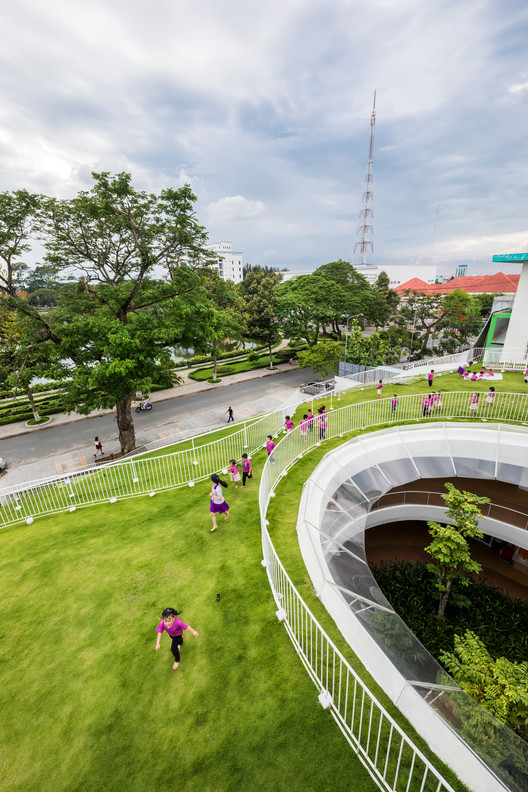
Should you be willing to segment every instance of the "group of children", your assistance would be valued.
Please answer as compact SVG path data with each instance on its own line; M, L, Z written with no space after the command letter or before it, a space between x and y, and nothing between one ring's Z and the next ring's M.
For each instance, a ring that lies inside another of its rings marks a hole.
M484 365L479 372L471 372L467 366L460 365L457 370L458 376L459 379L463 378L470 381L476 381L485 378L492 378L495 376L492 367L487 370Z
M299 429L304 442L307 442L307 432L313 432L314 426L317 426L320 441L325 439L326 431L328 427L326 406L322 405L318 410L316 417L310 408L298 423ZM284 424L286 434L290 435L294 427L294 423L290 416L286 416ZM268 450L268 455L271 453Z

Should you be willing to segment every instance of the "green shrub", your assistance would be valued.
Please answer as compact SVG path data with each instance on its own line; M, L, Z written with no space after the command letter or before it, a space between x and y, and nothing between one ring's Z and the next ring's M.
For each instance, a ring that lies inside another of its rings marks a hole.
M258 361L260 356L257 352L253 351L251 351L247 356L248 361L252 362L256 362Z

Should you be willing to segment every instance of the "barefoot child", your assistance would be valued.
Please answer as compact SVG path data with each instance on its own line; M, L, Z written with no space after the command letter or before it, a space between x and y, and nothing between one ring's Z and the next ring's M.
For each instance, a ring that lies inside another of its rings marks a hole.
M210 510L213 526L210 532L213 532L217 530L217 514L224 514L224 519L227 520L229 515L228 514L229 506L225 500L222 491L222 487L227 488L227 482L220 480L218 474L212 474L211 479L213 486L210 496Z
M198 637L198 633L189 625L178 618L179 612L173 608L165 608L162 613L162 620L155 629L158 634L156 645L156 652L160 649L161 636L165 630L172 640L171 651L174 657L175 661L172 667L174 671L177 669L180 661L180 653L179 648L183 643L183 639L182 634L184 630L190 630L194 637Z
M238 488L238 483L241 479L236 462L233 458L230 462L230 466L229 470L230 476L230 480L235 483L235 489Z

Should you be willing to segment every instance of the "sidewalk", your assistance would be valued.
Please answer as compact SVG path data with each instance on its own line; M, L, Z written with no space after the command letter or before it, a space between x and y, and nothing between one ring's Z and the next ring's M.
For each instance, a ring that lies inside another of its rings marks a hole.
M257 369L232 375L223 379L220 383L213 385L206 382L197 382L189 378L187 371L179 373L184 381L181 385L177 385L169 389L155 392L150 395L150 401L154 404L192 395L198 393L220 389L245 381L268 377L298 368L287 363L279 364L276 371L267 371L263 369ZM6 439L22 435L33 434L60 426L98 417L104 415L113 415L115 411L111 410L96 410L87 415L82 415L76 412L68 413L59 413L52 416L52 420L45 425L37 427L27 427L25 422L12 423L0 426L0 440Z
M26 483L69 473L93 466L93 443L88 446L77 448L73 451L47 457L31 463L7 468L0 478L0 490L9 487L19 487ZM221 413L206 411L186 419L179 418L177 427L173 420L141 431L136 425L136 441L138 448L152 443L169 444L225 426L227 419L223 414L223 406ZM232 375L215 385L196 382L183 375L184 383L169 389L153 393L150 398L153 404L164 402L207 391L225 388L238 383L272 376L292 370L292 366L288 363L279 365L277 371L266 372L263 368ZM243 421L290 403L298 390L289 387L279 389L273 398L268 396L240 403L233 402L236 422L242 427ZM86 416L75 413L54 415L49 423L42 427L28 428L23 422L0 427L0 440L31 434L37 435L46 430L106 415L115 415L115 410L97 410ZM117 443L113 446L105 443L105 453L116 452L120 449Z

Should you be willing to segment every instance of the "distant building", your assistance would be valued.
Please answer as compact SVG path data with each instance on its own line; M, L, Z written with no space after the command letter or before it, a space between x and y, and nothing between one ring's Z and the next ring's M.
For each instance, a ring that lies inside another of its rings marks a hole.
M373 285L382 271L386 272L389 278L389 288L395 289L402 283L414 277L418 277L428 284L434 284L437 276L437 272L436 267L432 266L396 265L391 265L353 264L354 268L362 275L366 278L369 283ZM290 271L284 274L283 281L290 280L303 275L313 274L314 270L302 270L297 271Z
M213 254L214 265L218 271L220 276L224 280L230 280L237 284L243 280L243 265L241 252L233 252L231 242L223 242L209 244L206 246Z
M471 276L467 275L455 278L442 284L427 283L419 278L415 277L397 287L396 291L401 295L405 290L409 290L425 294L443 294L451 292L458 288L470 294L483 294L487 293L508 294L515 294L519 281L520 275L499 272L493 275L485 276Z
M462 264L458 266L457 265L454 276L456 278L460 277L464 277L468 275L468 265L466 264Z

